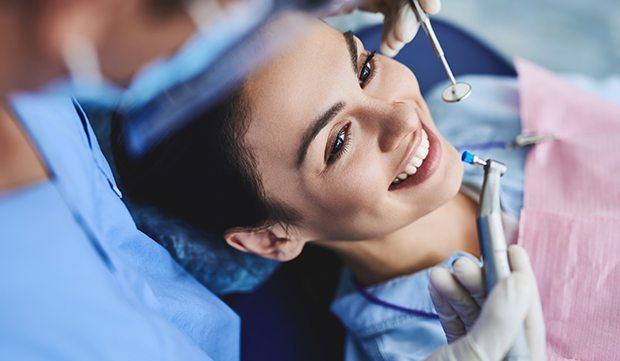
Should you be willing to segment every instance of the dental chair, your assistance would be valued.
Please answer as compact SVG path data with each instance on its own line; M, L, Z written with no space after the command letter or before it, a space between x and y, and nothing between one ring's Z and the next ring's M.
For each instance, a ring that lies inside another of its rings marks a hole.
M341 264L334 255L317 247L308 247L300 258L279 267L266 283L250 293L229 295L223 298L239 315L242 321L242 339L241 359L245 361L319 361L342 360L345 331L328 309L335 292ZM461 29L435 18L433 24L436 33L443 46L455 76L467 74L481 74L503 76L517 76L511 63L480 41ZM413 42L400 51L396 59L410 67L416 75L423 94L438 83L447 81L447 77L426 36L420 31ZM381 26L377 25L359 31L357 35L364 43L367 49L378 49L381 37Z

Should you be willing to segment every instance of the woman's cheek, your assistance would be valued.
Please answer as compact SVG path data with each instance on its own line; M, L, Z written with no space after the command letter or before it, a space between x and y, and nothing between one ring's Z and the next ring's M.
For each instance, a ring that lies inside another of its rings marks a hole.
M421 93L417 79L413 72L405 65L393 59L384 56L380 56L380 62L378 63L376 80L381 80L377 82L377 91L381 92L382 96L389 94L394 98L409 99L418 99L422 98Z
M382 186L380 182L381 179L371 166L358 161L355 167L351 167L334 178L332 188L334 192L328 197L333 200L331 203L334 210L340 214L351 214L363 211L368 208L369 204L373 204L376 200Z

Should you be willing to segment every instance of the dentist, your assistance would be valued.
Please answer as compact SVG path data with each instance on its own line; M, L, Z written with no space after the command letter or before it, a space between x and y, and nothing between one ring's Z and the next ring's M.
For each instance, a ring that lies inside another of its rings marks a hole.
M230 5L233 1L183 0L8 0L0 3L0 176L0 360L58 359L163 360L239 360L239 320L235 313L182 269L163 248L138 230L123 203L108 163L102 154L84 111L70 95L86 90L86 95L112 103L137 74L154 61L169 57L189 46L198 26L208 26L209 15L197 24L197 8L216 10ZM544 332L535 283L526 255L519 248L510 252L515 273L495 288L482 305L480 298L482 286L480 268L467 266L452 274L438 271L433 279L433 293L447 333L455 341L432 356L433 360L499 360L526 319L531 348L544 350ZM392 56L415 35L417 24L406 3L399 0L372 0L359 7L387 14L382 50ZM427 12L439 11L439 0L422 1ZM346 11L353 7L344 5L336 11ZM164 91L168 83L162 82L160 91Z

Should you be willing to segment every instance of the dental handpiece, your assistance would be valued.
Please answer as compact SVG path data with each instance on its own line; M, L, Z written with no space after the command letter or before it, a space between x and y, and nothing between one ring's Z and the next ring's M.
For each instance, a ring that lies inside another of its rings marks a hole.
M462 160L467 163L484 166L484 177L481 194L477 222L478 235L483 262L487 292L491 292L492 288L500 281L510 275L511 271L508 258L505 235L502 223L500 199L500 178L507 170L506 165L493 159L483 160L471 152L465 151L462 156ZM521 361L530 360L529 349L526 341L524 329L522 327L514 343L504 358L505 361Z
M445 89L442 95L443 100L450 103L457 102L464 99L470 95L471 91L471 87L468 83L462 82L457 82L448 63L441 45L434 31L429 18L421 7L418 0L409 0L410 4L415 15L428 37L433 48L437 56L440 60L447 75L450 81L451 85Z

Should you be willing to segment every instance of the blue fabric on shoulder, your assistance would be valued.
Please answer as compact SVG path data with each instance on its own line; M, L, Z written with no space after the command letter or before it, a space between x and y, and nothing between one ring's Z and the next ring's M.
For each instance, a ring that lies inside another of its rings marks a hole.
M47 166L52 178L45 184L24 189L0 198L0 287L2 291L0 302L0 359L158 359L239 360L240 325L238 317L223 302L201 285L173 260L165 249L138 230L115 188L115 181L92 130L79 106L68 98L48 94L24 95L12 98L12 106Z
M361 293L354 284L353 276L347 269L343 269L340 286L336 297L331 306L332 311L346 327L349 334L346 343L345 361L424 360L436 349L446 344L446 339L428 290L430 268L412 274L401 276L367 288ZM459 257L467 257L479 264L479 261L472 256L458 251L439 266L449 269ZM373 300L369 301L368 294ZM392 305L386 308L386 304Z

